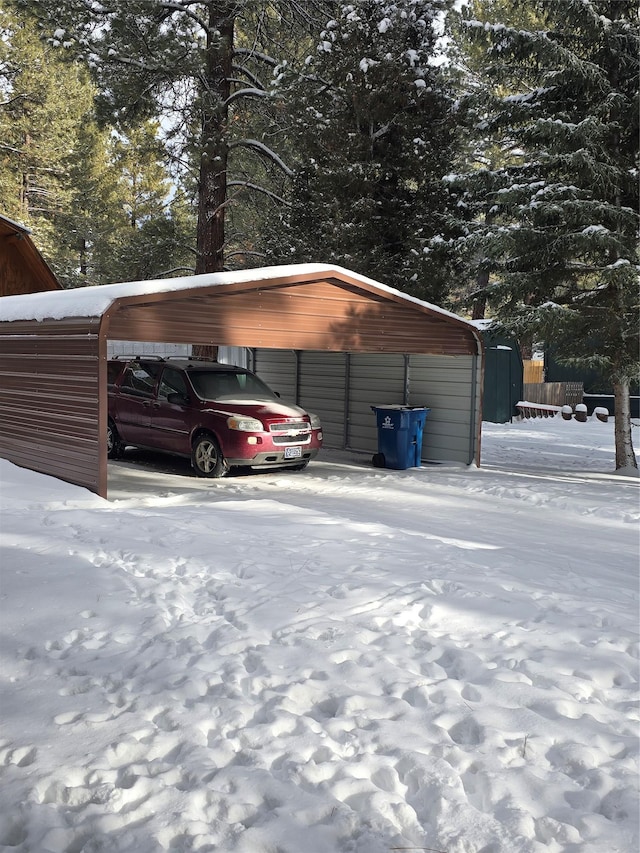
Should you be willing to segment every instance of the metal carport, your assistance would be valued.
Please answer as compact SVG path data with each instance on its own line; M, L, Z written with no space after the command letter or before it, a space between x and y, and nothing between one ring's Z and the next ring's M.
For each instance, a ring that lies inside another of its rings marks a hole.
M15 296L0 298L0 455L19 465L81 485L106 497L107 340L150 341L248 347L254 352L255 366L262 376L274 372L286 354L294 353L297 365L290 394L305 404L315 376L325 377L323 399L331 403L331 354L339 354L344 363L364 359L357 371L341 372L340 394L347 394L345 417L349 417L349 402L363 393L357 376L368 375L367 394L376 390L376 399L358 401L360 412L370 403L404 402L429 391L424 357L437 356L440 374L448 365L465 377L461 392L464 436L453 441L451 459L479 465L483 342L473 325L448 312L342 268L316 264L304 264ZM429 398L417 404L431 406L430 425L438 425L438 410ZM375 435L373 415L368 436L358 449L366 449ZM374 357L384 358L379 377ZM402 399L386 399L385 392L390 379L389 393ZM333 439L344 447L344 431ZM416 363L411 379L411 358Z

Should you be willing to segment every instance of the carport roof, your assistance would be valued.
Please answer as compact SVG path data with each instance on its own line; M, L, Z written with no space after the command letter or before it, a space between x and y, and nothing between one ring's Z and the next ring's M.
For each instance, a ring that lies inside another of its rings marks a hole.
M414 304L421 309L475 329L471 323L453 313L394 289L374 280L337 266L318 264L301 264L276 266L245 270L196 275L176 278L129 282L49 292L11 296L0 299L0 322L59 320L70 318L101 317L118 300L228 285L261 284L267 287L288 279L300 284L326 279L336 279L362 285L364 289L377 291L394 299Z

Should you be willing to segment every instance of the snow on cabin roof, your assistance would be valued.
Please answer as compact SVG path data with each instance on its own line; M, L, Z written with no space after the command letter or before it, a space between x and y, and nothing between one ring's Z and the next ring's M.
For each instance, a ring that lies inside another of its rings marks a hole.
M72 317L95 317L103 315L116 299L238 283L256 282L296 276L305 277L314 276L321 277L342 276L402 299L468 326L475 331L472 324L453 313L341 267L321 264L300 264L275 266L253 269L195 275L175 278L128 282L22 295L0 297L0 322L25 321L61 320Z
M23 224L11 219L3 214L0 214L0 221L13 227L26 234L32 234L31 230Z

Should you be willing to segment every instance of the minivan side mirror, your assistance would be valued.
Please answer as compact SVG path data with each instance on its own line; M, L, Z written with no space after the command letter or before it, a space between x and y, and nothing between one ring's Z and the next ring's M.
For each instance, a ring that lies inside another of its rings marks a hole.
M168 395L167 400L170 404L183 405L187 403L187 398L183 394L179 393L172 393Z

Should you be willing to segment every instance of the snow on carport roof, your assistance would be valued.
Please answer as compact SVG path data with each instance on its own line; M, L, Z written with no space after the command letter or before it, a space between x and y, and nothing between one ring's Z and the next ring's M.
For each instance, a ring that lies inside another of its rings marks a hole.
M0 301L0 322L32 320L39 321L47 319L57 320L73 317L98 317L105 313L114 301L123 298L189 290L206 287L257 282L298 276L302 279L317 277L346 276L353 281L378 290L391 296L398 297L415 305L474 328L471 323L453 313L387 286L381 283L338 266L309 264L285 265L245 270L196 275L174 278L111 284L59 291L3 297Z

